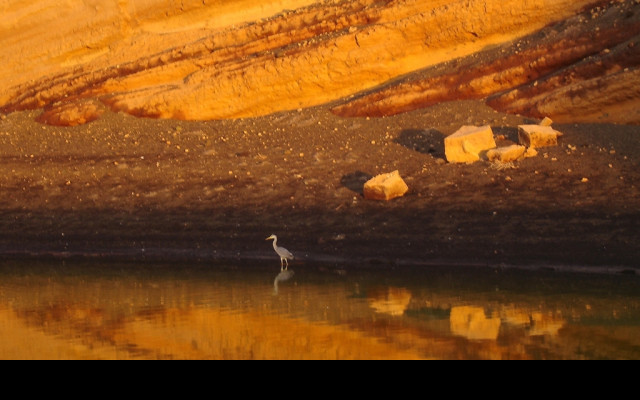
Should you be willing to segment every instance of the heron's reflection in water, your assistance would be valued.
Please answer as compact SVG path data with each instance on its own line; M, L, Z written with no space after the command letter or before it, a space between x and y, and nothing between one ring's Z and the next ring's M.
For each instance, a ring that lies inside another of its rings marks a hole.
M294 271L292 270L282 270L276 277L274 281L274 293L276 296L279 292L279 285L280 283L285 282L292 278L294 275Z

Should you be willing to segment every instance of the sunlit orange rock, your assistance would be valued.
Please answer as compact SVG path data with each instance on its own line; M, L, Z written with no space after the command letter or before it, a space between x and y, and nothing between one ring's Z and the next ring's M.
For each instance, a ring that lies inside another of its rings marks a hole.
M528 147L525 152L524 155L525 158L532 158L537 156L538 155L538 151L533 147Z
M516 161L523 157L525 155L526 147L519 145L512 145L501 147L487 151L487 159L492 162L497 162L506 163Z
M542 126L552 126L553 124L553 120L548 117L545 117L540 123L539 125Z
M445 138L444 142L445 146L445 153L447 160L451 163L469 163L481 160L481 154L490 149L494 149L496 144L491 126L484 126L480 127L474 126L463 126L453 134Z
M532 125L520 125L518 128L519 141L523 146L536 148L554 146L558 145L558 137L563 134L554 129L550 126Z
M407 185L399 174L399 171L393 171L395 172L379 175L366 182L364 186L364 198L371 200L391 200L405 195L409 189Z

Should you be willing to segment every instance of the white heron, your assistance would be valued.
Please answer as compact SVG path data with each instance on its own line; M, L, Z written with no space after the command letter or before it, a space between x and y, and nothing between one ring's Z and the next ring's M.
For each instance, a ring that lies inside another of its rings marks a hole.
M273 240L273 247L276 253L280 256L281 262L281 271L285 269L285 263L286 265L286 269L289 269L288 268L288 260L294 258L293 254L285 248L277 246L277 237L276 235L272 235L265 240Z

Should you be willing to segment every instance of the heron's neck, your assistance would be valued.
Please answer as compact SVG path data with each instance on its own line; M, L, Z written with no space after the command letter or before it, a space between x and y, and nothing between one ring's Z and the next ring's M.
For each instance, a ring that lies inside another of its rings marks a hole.
M273 248L276 249L277 247L277 238L273 240Z

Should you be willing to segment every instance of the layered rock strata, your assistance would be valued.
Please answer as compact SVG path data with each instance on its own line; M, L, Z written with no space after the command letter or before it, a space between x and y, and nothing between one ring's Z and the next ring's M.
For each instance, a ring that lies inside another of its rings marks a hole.
M566 20L548 26L520 40L478 53L471 57L433 67L361 96L333 109L336 114L344 116L376 116L391 115L426 107L442 102L464 99L487 99L488 104L497 110L539 118L550 116L559 122L597 122L640 123L640 52L637 47L640 42L640 3L636 1L602 3Z
M42 0L27 3L13 0L3 2L0 55L5 62L0 70L5 78L0 82L0 112L45 108L41 121L68 126L93 120L106 108L143 117L201 120L255 116L332 102L372 90L333 110L344 116L387 115L449 100L490 97L489 103L496 108L535 115L543 112L561 121L571 118L572 110L581 109L580 119L601 118L590 110L593 100L609 114L618 114L636 105L640 85L628 84L639 79L636 39L640 31L638 4L634 1L608 3L592 0L385 0L282 0L259 6L249 0L163 2L156 0L106 2L91 0L70 0L64 3ZM504 44L525 37L517 49ZM392 82L409 73L409 78L397 84ZM626 123L636 121L635 114L624 118Z

